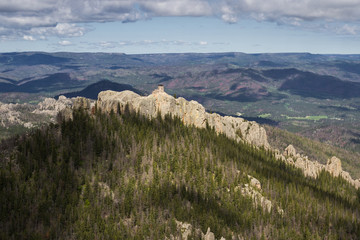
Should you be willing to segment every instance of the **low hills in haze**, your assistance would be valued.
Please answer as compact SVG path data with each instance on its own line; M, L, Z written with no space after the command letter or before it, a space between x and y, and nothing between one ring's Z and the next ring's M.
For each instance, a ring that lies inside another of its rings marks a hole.
M25 78L19 81L12 80L7 78L0 78L4 82L0 82L0 93L15 92L31 93L48 92L54 92L60 90L58 89L70 88L78 85L77 81L72 80L68 73L54 73L37 79Z
M107 90L120 91L129 90L141 95L144 93L132 87L131 85L127 84L121 84L109 81L110 80L102 80L100 81L95 83L88 86L82 90L80 91L61 94L68 98L78 97L83 97L91 99L97 99L99 92Z

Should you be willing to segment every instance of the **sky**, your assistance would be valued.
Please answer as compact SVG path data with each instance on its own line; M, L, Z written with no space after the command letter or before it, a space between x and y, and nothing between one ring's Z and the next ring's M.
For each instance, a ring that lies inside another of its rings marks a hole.
M119 52L128 54L155 53L212 52L275 53L280 52L305 52L325 54L360 54L360 0L0 0L0 52L44 51L49 52Z

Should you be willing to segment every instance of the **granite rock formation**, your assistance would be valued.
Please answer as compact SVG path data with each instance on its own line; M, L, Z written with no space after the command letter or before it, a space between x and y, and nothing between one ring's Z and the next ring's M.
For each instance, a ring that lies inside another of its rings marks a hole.
M63 96L60 96L57 100L53 98L45 98L42 102L38 103L38 104L37 108L32 112L38 114L44 114L52 116L50 117L55 117L58 113L59 112L68 107L69 107L70 109L73 104L73 100L71 99L69 99Z
M191 235L191 239L194 239L194 236L198 237L203 240L215 240L215 236L213 232L212 233L210 229L208 226L207 232L204 234L201 230L201 229L193 227L190 223L178 221L176 219L175 222L178 230L179 229L181 233L181 236L175 236L171 235L170 238L166 238L164 239L177 240L187 240ZM225 238L221 237L220 240L225 240Z
M328 159L325 169L325 170L329 172L334 176L336 177L342 174L343 170L342 171L341 160L334 156L332 158Z
M249 175L248 174L249 184L244 184L244 186L236 186L234 189L235 192L240 191L243 196L245 196L250 197L253 202L255 206L259 206L260 207L265 211L269 212L273 209L274 205L270 200L263 196L261 192L262 192L261 184L259 180ZM277 212L282 215L284 212L282 208L276 207Z
M12 103L8 104L0 103L0 126L6 128L10 126L17 125L21 125L27 128L31 128L35 125L30 121L29 117L22 113L26 112L30 112L33 111L35 107L29 104L17 104L19 103L14 104Z
M341 166L341 160L335 156L329 159L328 160L326 165L321 164L316 161L309 160L307 156L302 155L296 152L295 148L290 144L281 155L278 150L275 151L276 157L280 160L284 161L302 170L305 176L314 177L312 178L317 178L320 172L324 170L328 172L335 177L339 177L339 176L343 178L351 184L355 186L355 188L360 188L360 179L353 180L349 173L343 170Z
M230 138L249 143L259 147L270 148L265 130L255 122L250 122L240 118L227 116L223 117L215 113L208 113L202 105L195 101L188 101L181 97L175 98L165 93L162 86L161 86L148 96L141 96L130 91L117 92L111 91L104 91L99 93L97 103L97 107L104 111L108 112L112 111L116 112L128 105L130 109L137 111L151 118L156 117L159 113L164 117L167 113L178 117L187 125L193 125L200 128L213 127L217 133L222 133Z
M208 113L202 105L195 101L188 101L181 97L176 98L166 93L163 86L159 84L159 87L147 96L141 96L131 91L116 92L114 91L104 91L99 93L97 103L97 107L106 112L125 110L126 105L131 109L151 118L155 118L159 113L163 117L167 114L178 117L187 125L193 125L200 128L210 127L214 128L217 133L223 133L228 137L239 141L243 141L250 144L267 149L271 149L267 137L265 129L255 122L248 121L238 117L224 116L214 113ZM360 187L360 180L353 180L348 172L343 171L336 157L329 161L327 165L320 164L316 161L309 160L307 156L302 155L296 152L295 148L290 144L283 153L276 149L272 149L275 153L276 158L284 161L302 170L305 176L316 178L322 170L328 171L335 176L340 176L351 183L357 188Z

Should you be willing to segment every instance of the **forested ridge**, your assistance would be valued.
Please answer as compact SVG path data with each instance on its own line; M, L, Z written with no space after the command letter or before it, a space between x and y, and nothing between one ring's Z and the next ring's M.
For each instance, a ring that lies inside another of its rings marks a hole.
M59 114L58 123L2 142L0 157L0 239L162 239L181 236L181 230L177 226L177 221L186 222L205 233L209 226L216 237L254 239L360 239L360 192L341 178L334 178L324 171L317 179L305 178L301 171L276 160L272 152L229 139L210 128L200 129L183 125L180 119L166 115L164 119L160 116L150 120L127 108L118 114L106 114L97 109L93 115L81 110L74 110L72 120L66 120ZM262 184L262 194L275 205L269 213L254 204L253 200L237 191L237 187L249 183L249 175L256 177ZM198 239L202 237L194 230L190 238ZM277 207L285 211L281 214L277 211Z

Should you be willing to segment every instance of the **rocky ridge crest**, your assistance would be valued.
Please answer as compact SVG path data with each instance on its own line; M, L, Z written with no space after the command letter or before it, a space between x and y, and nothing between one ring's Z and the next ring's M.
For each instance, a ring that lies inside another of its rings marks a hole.
M11 104L0 103L0 126L6 128L10 126L17 125L21 125L27 128L31 128L35 125L29 121L28 117L24 116L23 112L29 112L33 111L34 107L34 106L24 103L26 104L21 104L15 103L17 104L9 103Z
M22 126L28 128L32 128L41 125L42 123L55 122L56 115L61 111L66 118L72 118L72 113L71 109L81 107L85 109L89 109L95 104L91 100L81 97L71 98L67 98L64 96L60 96L57 100L53 98L46 98L42 101L37 104L37 105L25 103L21 104L17 103L15 104L11 103L7 104L0 102L0 126L6 128L13 126Z
M275 152L277 159L281 160L302 170L305 176L314 177L312 178L317 178L321 171L326 171L335 177L341 177L357 188L360 188L360 179L353 179L348 172L343 170L341 164L341 160L335 156L329 159L328 160L326 165L320 163L316 161L309 160L308 157L297 153L293 145L289 145L281 155L280 150L275 150Z
M152 118L156 117L160 113L163 117L169 113L180 118L184 123L186 125L193 125L200 128L205 128L206 126L213 127L217 133L222 133L229 137L238 141L244 141L250 144L268 149L270 148L265 129L261 127L255 122L251 122L241 118L228 116L223 117L215 113L208 113L202 105L195 101L188 101L181 97L177 98L171 96L164 92L162 87L160 87L147 96L142 96L130 91L117 92L111 91L104 91L99 93L97 103L97 107L106 112L112 111L116 112L120 109L124 109L127 104L132 109L140 112L140 113Z
M243 141L258 147L262 147L273 150L277 159L284 161L302 170L305 176L316 178L322 170L327 171L336 177L340 176L357 188L360 188L360 179L353 179L348 172L342 170L341 164L341 160L334 156L328 160L326 165L308 159L308 157L297 153L294 147L290 144L282 154L278 149L272 149L268 142L265 129L255 122L251 122L238 117L225 116L223 117L215 113L208 113L202 105L195 101L188 101L181 97L175 98L167 94L164 90L161 86L148 96L141 96L131 91L116 92L114 91L104 91L99 93L97 104L99 108L106 112L117 111L124 108L128 104L130 108L137 111L149 117L156 117L159 113L163 116L169 113L180 118L187 125L193 125L204 129L206 126L213 127L217 133L223 133L227 136L238 141ZM82 97L72 98L71 99L61 96L57 100L50 98L46 98L37 105L26 104L6 104L0 103L0 126L5 127L16 125L21 125L27 128L32 128L44 122L54 122L56 117L59 112L67 119L72 118L72 109L83 108L90 111L94 105L93 101Z
M176 225L178 230L182 233L181 234L180 236L175 236L171 235L170 238L166 238L164 239L177 240L182 240L193 239L210 240L216 240L214 233L211 230L209 226L205 235L201 230L201 229L193 227L190 223L184 222L179 221L175 220ZM221 236L220 240L225 240L225 238ZM242 239L239 235L238 239Z
M342 177L357 188L360 188L360 179L356 180L352 179L349 173L342 170L340 158L332 157L326 165L321 164L316 161L309 160L308 157L298 154L293 146L289 145L282 154L278 149L272 149L268 142L265 129L255 122L249 121L239 117L224 116L214 113L208 113L202 105L195 101L188 101L181 97L176 98L166 93L163 86L159 85L158 89L154 90L149 96L141 96L131 91L116 92L111 90L100 92L98 96L97 107L106 112L117 112L124 109L127 104L131 109L151 118L155 117L160 113L163 117L169 113L180 118L186 125L193 125L200 128L205 128L206 126L213 127L217 133L223 133L228 137L239 141L243 141L258 147L262 147L273 150L277 159L284 161L302 170L305 176L316 178L322 170L328 171L333 175Z

